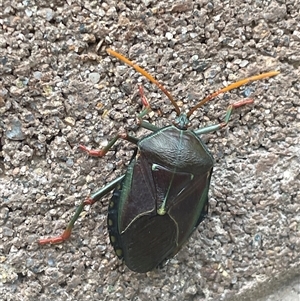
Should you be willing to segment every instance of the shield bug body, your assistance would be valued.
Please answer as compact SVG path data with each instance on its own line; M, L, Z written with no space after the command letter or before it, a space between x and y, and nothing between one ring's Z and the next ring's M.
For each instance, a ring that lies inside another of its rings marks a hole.
M110 141L106 147L101 150L89 150L83 146L79 147L92 156L103 156L120 137L136 144L137 148L127 169L126 174L116 179L92 195L80 205L63 234L57 237L39 240L39 244L59 243L69 238L74 225L85 205L92 204L114 189L108 212L108 228L111 242L118 257L124 260L126 265L133 271L142 273L152 270L166 259L175 255L207 214L208 206L208 193L213 166L213 157L199 137L199 135L218 130L226 126L234 109L254 102L250 98L233 104L228 107L224 122L195 130L189 130L189 118L193 112L205 103L220 94L231 90L253 81L277 75L279 71L273 71L250 77L232 84L208 96L201 101L186 114L182 113L171 95L160 83L144 70L113 50L107 49L108 53L126 63L145 76L162 90L170 100L174 107L177 115L172 125L163 128L159 128L141 119L151 110L140 86L142 102L145 108L138 116L140 126L153 132L149 135L140 139L126 134L119 134Z

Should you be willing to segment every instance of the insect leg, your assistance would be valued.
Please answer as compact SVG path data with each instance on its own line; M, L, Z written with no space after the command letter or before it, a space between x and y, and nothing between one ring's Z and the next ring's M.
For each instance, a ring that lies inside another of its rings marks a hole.
M141 98L142 103L145 108L142 111L137 117L138 119L138 125L153 132L155 132L159 130L159 128L152 124L143 120L142 118L151 111L151 107L145 95L144 94L144 90L142 86L140 84L139 89L139 91Z
M131 136L126 133L121 133L119 134L118 134L103 148L99 150L89 150L86 146L82 145L79 145L79 148L87 153L91 156L95 156L100 157L104 156L117 141L119 138L126 140L135 144L139 141L139 139L135 137Z
M138 138L131 136L126 133L119 133L103 148L99 150L90 150L86 147L83 145L79 145L79 148L87 153L91 156L95 156L100 157L104 156L109 150L117 141L119 138L126 140L135 144L137 144L139 140ZM139 115L137 116L138 120L138 125L149 130L154 131L158 131L156 130L160 129L151 124L142 120L143 117L151 111L151 108L149 103L144 94L143 86L139 86L139 92L141 96L141 100L144 107L145 107Z
M123 179L125 175L122 175L111 182L93 194L79 205L74 215L67 226L64 232L60 235L56 237L48 238L39 240L38 243L42 245L47 244L53 244L60 243L68 239L70 236L74 225L86 205L91 205L102 198L104 196L116 187Z
M254 102L253 99L245 99L240 101L239 101L228 106L224 122L217 124L205 127L194 131L197 135L205 134L222 129L223 128L227 125L232 114L234 110L235 109L245 105L251 104Z

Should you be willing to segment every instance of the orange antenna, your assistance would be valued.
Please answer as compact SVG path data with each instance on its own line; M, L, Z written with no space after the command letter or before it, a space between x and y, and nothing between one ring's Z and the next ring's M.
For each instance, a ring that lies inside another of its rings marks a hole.
M265 73L246 78L231 84L209 95L202 100L194 107L187 113L187 117L190 117L195 110L196 110L204 104L217 96L222 93L227 92L234 89L253 81L259 80L265 78L274 76L280 73L279 71L271 71L266 73Z
M117 58L122 61L128 65L132 67L138 72L143 75L151 82L157 86L169 99L175 108L177 115L180 115L180 110L174 99L171 94L167 91L165 87L161 84L152 76L147 72L136 64L135 64L131 61L119 53L111 49L107 49L108 54L109 54Z

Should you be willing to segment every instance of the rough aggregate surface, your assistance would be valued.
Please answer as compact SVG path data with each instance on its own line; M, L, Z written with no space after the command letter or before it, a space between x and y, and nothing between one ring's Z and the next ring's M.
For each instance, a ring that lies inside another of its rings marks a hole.
M0 300L184 300L189 301L216 300L259 300L294 279L293 293L300 298L299 286L300 240L300 99L300 54L300 2L287 0L177 1L138 0L126 1L34 1L3 0L0 10L0 268ZM77 149L80 142L90 148L101 148L118 132L126 131L138 137L147 134L136 125L136 117L142 108L137 86L142 83L153 111L144 118L158 126L170 124L175 115L167 97L138 73L105 53L108 47L117 50L143 67L165 85L183 110L192 107L207 94L239 79L271 70L280 70L279 76L259 81L217 97L195 113L191 121L193 129L222 122L228 105L243 98L253 98L255 102L236 111L225 129L202 137L215 158L215 163L210 192L209 213L180 252L160 269L144 274L133 273L116 257L109 241L106 220L109 195L83 212L68 242L53 246L38 246L37 239L60 234L73 214L76 206L90 194L123 173L135 147L121 140L104 158L91 158Z

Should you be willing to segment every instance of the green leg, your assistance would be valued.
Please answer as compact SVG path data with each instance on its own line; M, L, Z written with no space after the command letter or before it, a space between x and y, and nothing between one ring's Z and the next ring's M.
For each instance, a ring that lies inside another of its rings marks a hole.
M152 124L142 120L140 122L140 127L142 127L149 130L153 132L155 132L159 130L159 128Z
M151 107L147 99L144 94L144 90L142 86L141 85L137 88L139 88L139 91L141 98L142 103L145 108L138 116L139 121L140 120L151 111Z
M122 175L106 185L106 186L99 190L93 194L87 199L80 204L75 213L64 232L60 235L59 236L45 239L41 239L37 242L42 245L47 244L53 244L60 243L66 240L70 237L73 227L79 216L83 210L83 208L87 205L91 205L102 198L104 196L116 187L123 179L125 175Z
M218 124L205 127L194 131L195 134L198 135L205 134L222 129L223 128L227 125L232 114L235 109L248 104L252 104L254 102L253 99L245 99L238 102L231 104L227 109L225 119L223 123Z
M79 148L87 153L91 156L95 156L100 157L104 156L117 141L119 138L126 140L135 144L137 144L139 140L138 138L131 136L126 133L121 133L123 134L119 134L112 139L108 144L108 145L103 148L99 150L90 150L86 147L83 145L79 145Z
M83 145L79 145L79 148L87 153L91 156L95 156L100 157L104 156L110 149L120 138L126 140L135 144L137 144L139 140L138 138L131 136L126 133L121 133L116 136L110 141L109 141L108 145L103 148L100 150L90 150L86 147ZM144 94L143 86L139 86L139 92L141 96L141 101L145 108L142 111L137 117L139 126L154 132L159 130L159 128L149 123L142 120L143 117L151 111L151 107Z
M138 116L138 122L139 126L149 130L153 132L155 132L159 130L159 128L152 124L141 119L151 111L151 107L147 99L144 94L144 90L142 86L139 86L139 91L141 98L142 103L145 108L142 111Z
M142 86L139 86L139 91L141 98L142 104L144 105L145 109L138 115L139 125L139 126L149 130L153 132L155 132L159 130L159 128L147 122L142 120L143 117L151 111L151 107L149 103L144 94L144 91Z

